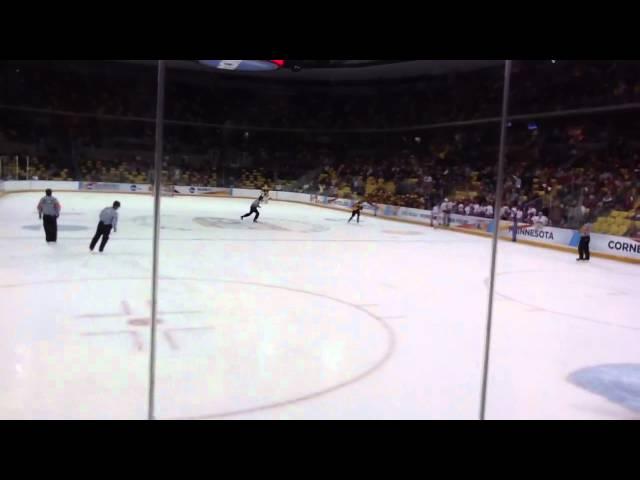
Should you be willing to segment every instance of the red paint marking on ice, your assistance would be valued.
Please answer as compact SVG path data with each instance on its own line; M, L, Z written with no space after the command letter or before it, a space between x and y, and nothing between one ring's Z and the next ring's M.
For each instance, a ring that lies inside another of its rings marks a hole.
M99 318L118 317L123 315L120 313L113 313L111 314L88 314L78 315L77 318Z
M174 350L179 350L179 346L178 346L177 342L175 342L172 336L169 331L164 331L164 336L168 343L170 347Z
M143 343L138 333L138 332L133 331L135 332L129 332L133 334L135 344L138 351L142 351L143 349Z
M177 328L167 329L167 331L187 331L206 330L214 330L214 327L202 326L198 327L198 326L194 327L185 327Z
M151 319L148 317L143 317L139 318L134 318L130 319L127 323L130 325L137 326L149 326L151 323ZM163 322L159 317L156 322L158 324L162 324Z

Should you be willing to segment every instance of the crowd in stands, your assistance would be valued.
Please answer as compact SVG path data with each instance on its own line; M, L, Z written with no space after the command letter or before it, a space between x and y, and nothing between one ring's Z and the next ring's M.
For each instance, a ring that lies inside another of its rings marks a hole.
M167 119L186 122L202 122L221 126L324 129L392 128L495 117L500 114L503 78L501 66L476 71L430 76L401 83L347 86L303 87L293 84L259 84L255 81L218 77L209 72L168 70L165 115ZM121 62L23 62L0 63L0 104L70 112L138 118L155 118L155 67ZM605 62L539 61L524 61L514 63L511 83L510 110L512 114L536 113L583 107L596 107L640 101L640 62L630 61Z
M165 181L174 184L201 186L268 187L319 193L337 197L365 198L372 202L427 209L440 206L445 198L454 203L453 212L468 215L490 216L493 212L487 208L495 203L497 149L492 136L477 128L472 131L452 131L426 137L415 137L386 146L375 145L338 151L330 146L300 148L278 153L273 145L261 144L243 151L233 149L228 163L220 151L211 155L166 155L165 160ZM639 144L629 140L629 135L600 137L601 129L589 128L589 122L583 120L560 129L552 124L531 130L522 126L510 133L503 201L509 208L519 209L523 218L542 211L553 226L573 226L613 210L636 213L640 178ZM119 151L112 155L90 156L95 149L76 154L75 163L58 161L65 156L31 155L29 177L46 179L150 183L153 155L150 150L141 155ZM2 171L5 179L16 178L12 158L6 157ZM17 178L26 178L24 156ZM246 164L231 165L243 156ZM495 126L486 126L486 131L495 130ZM589 134L590 130L598 133L595 138Z
M452 127L404 132L357 134L261 131L250 128L264 126L283 128L380 128L484 118L497 115L501 92L501 78L495 70L441 77L385 89L385 96L369 92L358 96L325 93L268 95L259 90L191 88L187 82L169 81L167 96L167 117L177 120L247 126L246 130L188 125L168 125L165 131L164 181L171 184L295 190L423 209L441 208L445 198L453 213L491 218L495 201L499 130L496 122L464 127ZM640 217L638 193L640 188L640 143L635 140L640 123L635 112L509 123L502 217L534 223L534 218L554 226L574 226L618 212L615 227L635 235ZM17 153L30 156L29 178L140 183L152 183L154 133L153 122L98 119L81 115L62 115L6 110L0 116L0 156L6 154L2 178L28 178L24 161L17 173L10 158ZM80 113L142 117L153 116L155 76L146 67L135 66L137 74L106 83L96 71L65 70L47 74L38 68L9 68L7 62L0 70L0 103ZM587 62L577 63L525 62L515 63L511 103L516 112L542 111L637 102L640 98L640 78L637 63Z

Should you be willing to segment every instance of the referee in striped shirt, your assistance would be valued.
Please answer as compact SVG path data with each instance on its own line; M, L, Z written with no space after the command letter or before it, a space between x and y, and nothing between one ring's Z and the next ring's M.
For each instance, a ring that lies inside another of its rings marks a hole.
M107 207L102 210L99 216L100 220L98 224L96 232L90 244L90 249L92 252L101 236L102 240L98 251L102 253L108 241L111 230L115 232L117 231L118 210L120 206L120 201L115 201L112 207Z

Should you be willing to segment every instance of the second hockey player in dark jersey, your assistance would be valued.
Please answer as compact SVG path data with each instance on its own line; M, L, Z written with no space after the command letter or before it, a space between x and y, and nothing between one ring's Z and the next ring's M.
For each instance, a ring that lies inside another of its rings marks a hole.
M356 218L357 223L359 223L360 214L363 208L363 206L365 202L363 201L357 201L352 207L352 214L349 220L348 219L348 224L355 216Z
M250 216L251 214L255 213L255 216L253 222L257 222L257 220L259 216L258 208L260 208L260 204L263 199L263 195L259 195L261 196L257 199L251 204L250 211L244 215L240 216L241 220L242 220L246 217Z

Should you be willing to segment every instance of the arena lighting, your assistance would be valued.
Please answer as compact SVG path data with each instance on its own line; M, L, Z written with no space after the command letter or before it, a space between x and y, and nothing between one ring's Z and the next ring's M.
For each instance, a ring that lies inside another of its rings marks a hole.
M252 71L256 72L271 71L277 70L285 66L285 60L198 60L199 63L218 69L236 71Z

